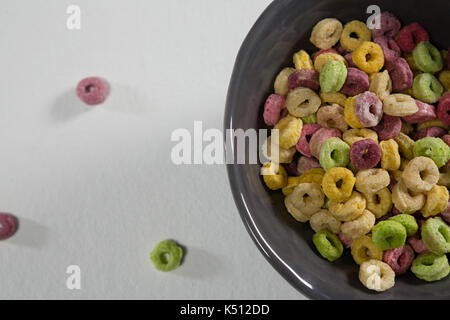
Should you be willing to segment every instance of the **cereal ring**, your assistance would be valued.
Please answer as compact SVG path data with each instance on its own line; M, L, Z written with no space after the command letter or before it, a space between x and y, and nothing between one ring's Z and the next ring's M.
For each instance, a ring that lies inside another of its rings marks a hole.
M431 128L427 128L415 133L414 138L415 140L419 140L424 138L427 137L439 137L439 138L445 135L446 133L447 132L443 129L439 127L433 127Z
M421 239L416 235L415 235L407 239L407 241L408 243L417 254L420 254L429 253L429 251L426 247Z
M406 214L400 214L390 218L389 220L394 221L395 221L401 224L405 227L407 233L407 237L412 236L418 232L419 228L415 218L413 216Z
M436 127L440 127L444 129L445 130L450 130L450 127L444 124L441 120L437 119L436 120L428 121L417 125L417 131L420 131L427 128Z
M423 208L421 212L425 218L438 215L445 210L448 206L449 192L446 186L439 186L435 185L427 194L427 199Z
M391 193L387 187L375 193L369 194L364 194L366 199L367 209L374 214L377 219L381 218L390 212L393 206Z
M315 62L317 57L321 55L321 54L330 53L338 54L338 53L335 49L329 48L331 49L322 49L316 52L312 55L313 65Z
M316 114L312 114L306 117L303 117L301 118L304 124L316 124L317 122L317 118Z
M390 77L392 81L392 87L393 91L397 91L397 92L409 89L413 86L413 79L414 75L407 62L404 58L399 58L387 66Z
M363 263L372 259L378 260L382 260L383 256L383 251L375 245L370 237L364 235L353 241L351 245L351 253L355 262L359 265Z
M358 95L355 101L355 113L360 122L366 127L374 127L378 125L382 118L383 114L383 104L374 93L367 91L359 95Z
M351 197L347 201L343 202L338 202L330 199L328 205L330 213L337 219L340 221L346 222L351 221L356 219L362 215L366 207L366 200L361 194L357 192L353 192Z
M311 217L310 221L310 225L312 229L316 232L318 232L322 230L327 230L337 235L340 231L341 226L341 222L339 221L335 218L326 210L320 210Z
M286 105L287 109L292 116L299 117L305 117L317 112L318 108L320 107L321 103L320 97L312 90L308 88L299 87L289 92L286 101Z
M364 210L362 215L356 219L352 221L343 223L341 227L341 231L345 234L344 235L354 240L360 237L369 233L372 229L375 223L376 219L373 213L367 210Z
M342 23L338 20L333 18L326 18L317 23L313 29L310 39L311 43L317 47L321 49L328 49L332 47L337 43L338 43L341 37L343 29Z
M390 12L385 11L380 14L380 27L381 28L377 29L376 28L372 30L372 34L374 38L381 37L385 37L392 38L397 35L401 28L401 24L397 17L393 14Z
M288 94L289 90L289 85L288 80L290 76L295 70L294 68L284 68L277 76L275 81L274 84L274 88L275 94L285 96Z
M79 99L85 103L91 106L100 104L104 102L108 94L108 87L106 83L100 78L96 77L89 77L84 79L79 82L76 89L76 93Z
M278 190L284 188L287 184L287 174L285 169L281 166L277 165L274 163L267 163L263 165L263 167L267 172L267 174L263 175L263 179L267 187L272 190Z
M391 171L398 170L400 166L401 162L398 145L396 141L392 139L380 142L381 154L382 154L381 159L381 167L386 170Z
M411 115L415 114L419 110L413 98L407 95L401 94L391 94L383 100L383 109L384 113L391 116L402 117Z
M280 147L275 141L272 145L272 137L268 137L266 141L264 143L262 149L265 158L274 162L284 164L288 164L292 162L296 151L295 147L294 147L287 149ZM272 147L275 147L275 153L272 158Z
M349 52L354 51L358 47L365 41L370 41L371 37L371 31L367 28L366 24L360 21L356 20L349 22L344 26L340 40L340 43L343 48ZM354 34L357 37L353 37Z
M308 125L304 125L301 134L301 136L296 146L297 151L308 157L312 156L309 144L309 140L310 140L314 133L321 129L321 126L317 124L306 124Z
M323 177L322 187L325 194L328 198L337 202L342 202L350 198L352 194L353 189L356 180L353 174L350 170L340 167L330 169Z
M383 68L385 61L383 52L382 48L379 44L372 42L368 41L364 41L361 45L356 48L353 54L352 58L357 67L363 71L370 74L378 72Z
M331 61L339 61L343 62L346 66L348 65L347 60L342 56L336 53L328 52L329 53L324 53L318 56L317 57L314 63L314 69L318 72L320 73L327 62Z
M363 262L360 267L359 278L362 284L367 288L374 291L379 292L387 291L395 285L395 273L388 264L378 260L372 259L371 260Z
M329 60L323 67L320 72L320 76L319 77L321 90L326 93L335 93L340 91L344 84L346 80L347 76L347 68L345 64L341 61Z
M410 135L414 130L414 129L413 125L402 120L402 123L401 132L407 135Z
M420 71L415 63L413 55L410 53L405 53L403 56L404 58L407 62L411 70L414 72Z
M337 104L341 106L345 106L346 99L347 99L345 95L341 93L327 93L321 92L320 95L321 100L323 105L328 105Z
M432 104L438 102L444 91L443 87L439 81L434 75L428 73L424 73L419 75L414 78L413 87L413 92L415 97L420 100L424 102Z
M434 46L429 42L420 42L416 47L413 52L413 57L416 65L421 71L429 73L436 73L442 70L443 66L443 60L440 51Z
M313 237L313 242L321 256L326 259L332 262L338 259L342 256L343 250L343 246L338 237L334 234L326 230L321 231L316 233Z
M378 143L378 137L377 133L372 130L364 128L360 129L351 129L347 131L344 132L343 136L343 140L348 144L351 146L358 141L364 140L366 139L370 139Z
M377 37L372 41L380 45L383 51L386 66L390 66L399 58L401 54L401 50L397 44L394 39L382 36L381 37Z
M413 262L411 269L411 271L415 274L417 278L430 282L437 281L447 277L450 272L450 268L447 257L444 255L439 256L432 253L419 255Z
M286 97L279 95L275 94L271 94L267 99L265 103L264 109L264 113L263 115L266 125L271 126L275 126L280 120L280 118L281 110L285 108L286 102Z
M368 90L369 88L369 78L367 74L355 68L348 68L348 72L346 80L343 86L340 91L342 93L349 96L355 96Z
M398 136L393 139L397 142L397 143L399 147L399 151L402 156L407 159L410 160L414 157L413 151L414 141L410 137L405 134L401 132L400 132Z
M322 147L326 140L327 140L334 137L340 138L341 137L341 133L338 129L334 129L323 128L314 133L310 140L309 144L311 152L314 157L318 159L320 156L320 152Z
M314 69L312 61L308 53L304 50L300 50L300 51L294 54L293 59L294 64L296 69L299 70L304 69L308 69L312 70Z
M438 80L440 81L443 86L445 91L449 91L450 89L450 70L445 70L441 72L440 72L438 76Z
M5 240L11 237L16 233L18 225L18 221L15 217L10 214L4 213L0 213L0 226L1 224L0 233L0 240Z
M299 185L301 183L300 178L301 177L288 177L287 184L283 189L282 187L282 193L286 196L291 195L295 187Z
M397 275L403 274L407 272L411 266L415 257L413 249L408 245L404 245L403 247L389 250L385 252L383 259L384 262L388 264Z
M350 126L355 129L359 129L364 128L364 125L361 123L356 115L355 111L356 103L357 96L353 97L351 97L346 100L344 112L344 116L345 120L349 125Z
M392 93L392 81L390 77L389 73L386 69L385 71L373 74L373 76L370 81L369 91L370 91L376 94L380 100L383 100Z
M309 170L315 168L321 168L319 161L317 159L306 157L300 157L298 161L297 170L298 171L300 175Z
M357 142L353 144L350 151L350 155L351 163L359 170L364 170L374 168L380 162L381 158L381 151L380 147L377 143L370 139L365 139L367 140L362 140Z
M414 194L407 188L402 179L394 186L392 193L392 199L395 206L400 212L407 214L411 214L417 211L421 210L425 203L425 195L421 193Z
M326 171L321 168L313 168L303 173L300 177L300 183L316 183L322 186L322 182Z
M355 185L356 189L366 195L370 194L374 194L389 186L390 182L390 178L389 174L386 170L380 169L370 169L368 170L359 171L356 175L356 180Z
M413 192L417 193L420 192L428 192L435 186L439 179L439 170L434 162L430 158L424 157L416 157L409 162L404 171L402 175L402 179L406 187Z
M285 203L288 202L292 205L290 206L286 205L289 211L294 218L301 222L307 222L303 221L305 216L309 219L313 214L319 211L322 207L324 203L324 195L321 188L319 184L313 183L300 183L294 190L290 195L286 197Z
M277 125L273 128L276 130L279 130L279 145L283 148L288 149L296 145L300 138L303 125L301 119L296 118L292 116L287 116L279 121Z
M169 272L172 271L180 266L183 254L182 248L173 242L166 240L168 241L163 241L157 244L157 245L152 251L150 255L150 259L157 270L165 272Z
M418 23L414 22L406 26L401 29L397 36L397 43L402 50L407 53L412 53L416 47L418 43L425 41L429 41L429 36L425 29Z
M406 230L403 225L395 221L389 220L385 220L387 221L382 221L373 227L372 232L372 239L376 246L384 251L387 250L402 247L406 242Z
M443 167L450 159L450 148L442 139L438 138L427 137L422 139L415 142L413 149L414 156L418 157L422 156L430 158L434 161L438 168Z
M445 254L450 252L450 228L439 216L438 218L431 218L425 221L422 227L422 239L426 247L433 253L438 255Z
M353 61L353 52L351 52L346 54L345 53L344 57L347 63L348 67L356 68L357 67Z
M296 71L289 76L288 80L289 90L293 90L299 87L304 87L309 88L313 90L318 90L320 85L319 80L319 73L313 70L307 69L302 69Z
M346 248L350 248L353 242L353 240L348 238L341 232L338 235L338 236L340 240L344 246Z
M299 155L298 155L295 150L294 155L292 161L289 163L284 164L284 167L288 175L289 176L296 177L300 176L300 173L298 171L298 167Z
M438 107L437 112L437 114L442 123L446 125L450 125L450 92L444 95L440 98Z
M416 100L416 104L419 110L414 114L403 118L406 122L411 123L421 123L433 120L437 117L436 110L435 106L430 105L418 100Z
M323 144L320 153L319 161L322 167L327 171L335 167L346 167L350 160L350 148L345 142L338 138L330 138Z
M318 109L317 115L317 121L319 125L325 128L332 128L337 129L344 132L348 129L348 125L345 121L344 114L344 108L343 108L337 104L334 104L330 106L325 106Z
M402 126L402 123L400 118L384 114L379 124L373 128L378 134L379 139L382 140L387 140L394 139L400 134Z

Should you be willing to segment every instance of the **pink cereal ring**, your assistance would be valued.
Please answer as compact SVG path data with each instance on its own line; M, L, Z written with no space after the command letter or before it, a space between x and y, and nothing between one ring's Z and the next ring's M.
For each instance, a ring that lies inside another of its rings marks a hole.
M105 82L101 79L97 77L90 77L84 79L79 82L76 89L76 93L79 98L85 103L89 105L96 105L100 104L104 102L108 94L108 87Z
M418 100L416 100L416 103L419 109L420 110L416 113L410 116L403 117L403 118L406 122L414 124L421 123L433 120L437 118L436 109L433 105L428 104Z
M386 66L392 81L392 87L393 91L400 92L407 89L411 88L413 84L413 73L407 61L403 58L399 58L392 63Z
M419 254L428 253L429 251L423 242L418 235L413 235L415 236L412 236L407 239L407 242L417 254Z
M320 56L321 54L328 53L336 53L337 55L337 51L335 49L329 48L331 49L324 49L320 50L312 55L312 59L314 64L315 62L315 61L319 55Z
M442 128L438 127L432 127L430 128L422 129L421 131L417 132L414 136L414 140L417 140L415 141L422 139L426 137L435 137L439 138L443 136L448 132Z
M373 128L378 134L379 139L382 140L388 140L393 139L397 137L401 131L402 126L402 122L400 118L398 117L390 116L386 114L385 113L382 119L378 125Z
M418 43L425 41L429 41L429 36L426 30L418 23L414 22L406 26L399 31L397 38L397 42L400 48L406 53L412 53L416 47Z
M296 146L297 151L298 151L305 156L310 157L312 156L310 148L309 142L314 133L321 129L321 126L317 124L307 124L303 126L301 136Z
M345 48L344 49L340 43L336 45L335 49L340 55L345 56L348 52Z
M280 121L282 109L285 109L286 99L286 97L284 96L279 95L275 94L271 94L267 99L265 103L263 116L265 123L269 126L274 126Z
M450 125L450 92L449 92L445 94L440 98L438 107L437 111L437 115L442 122L446 125Z
M372 32L374 38L385 36L384 37L392 38L395 37L398 33L401 27L401 23L400 22L396 16L390 12L385 11L381 13L380 18L380 28L378 29L373 29Z
M358 69L354 68L348 68L348 73L347 78L340 92L348 96L355 96L368 90L369 88L369 79L368 75L364 72Z
M384 254L383 261L389 265L397 275L405 274L410 267L415 257L413 249L408 245L404 245L403 247L394 249L387 250Z
M13 216L9 214L4 213L0 213L0 240L5 240L9 238L14 235L17 229L18 222L16 218Z
M353 52L352 52L345 54L344 57L347 62L349 67L356 68L357 68L357 67L353 60Z
M385 37L386 36L382 36L374 39L374 42L379 44L382 48L384 54L385 60L385 65L388 66L392 65L399 58L401 54L401 50L395 41L391 38Z
M321 168L321 166L318 160L314 158L304 157L300 157L298 163L298 172L300 175L307 171L308 171L311 169L317 168Z
M448 135L444 135L443 137L440 138L449 146L450 146L450 135L446 134Z
M351 163L359 170L366 170L374 168L380 161L382 155L380 146L374 141L370 139L361 140L356 142L351 146L350 157Z
M307 69L302 69L294 72L289 76L288 81L289 86L290 90L294 90L298 87L304 87L309 88L313 90L318 90L320 86L319 77L319 73L313 70Z
M347 238L343 232L340 232L338 235L338 236L342 243L345 247L346 248L350 248L353 242L353 241L351 238Z
M310 145L310 149L312 154L315 158L319 159L321 149L323 144L329 139L335 137L341 138L341 133L339 130L330 128L321 128L321 129L315 132L311 138L309 145Z
M377 126L380 122L383 116L383 104L376 94L369 91L367 91L358 95L355 101L355 113L360 122L366 127L373 127Z

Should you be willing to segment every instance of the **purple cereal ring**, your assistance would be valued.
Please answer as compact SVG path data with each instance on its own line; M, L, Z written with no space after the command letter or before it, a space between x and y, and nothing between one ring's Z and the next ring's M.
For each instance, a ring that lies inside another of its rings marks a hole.
M364 72L358 69L354 68L348 68L348 73L347 78L341 90L341 94L342 93L349 96L355 96L368 90L369 88L369 79L368 75Z
M349 67L355 68L357 67L353 60L353 52L349 52L351 53L347 53L344 57L347 62Z
M367 91L358 95L355 101L355 113L360 122L366 127L373 127L377 126L380 122L383 116L383 104L376 94L369 91Z
M399 210L394 206L393 205L392 212L392 213L394 216L402 214L403 213Z
M351 146L350 155L350 159L352 164L359 170L366 170L374 168L380 162L381 158L381 148L376 142L371 139L361 140L356 142Z
M444 135L443 137L440 138L449 146L450 146L450 135L446 134L448 135Z
M17 219L13 216L9 214L5 213L0 213L0 240L5 240L13 236L17 229L17 225L18 225Z
M380 36L382 37L378 37L373 40L374 42L379 44L382 48L385 60L385 65L388 66L392 66L395 62L400 56L401 54L401 50L395 41L391 38Z
M387 250L384 254L383 261L388 264L397 275L405 274L409 269L415 257L413 249L408 245L404 245L403 247L394 249Z
M418 235L415 235L410 237L407 240L407 242L417 254L422 254L430 252Z
M347 238L343 232L340 232L338 235L338 236L342 243L345 247L346 248L350 248L353 242L353 241L351 238Z
M305 156L310 157L312 157L309 142L311 138L314 133L321 129L321 126L317 124L307 124L303 126L301 136L296 146L297 151L298 151Z
M378 134L380 140L388 140L393 139L397 137L401 131L402 126L402 122L400 118L398 117L390 116L386 114L385 113L382 119L378 125L373 128Z
M399 32L396 40L399 46L403 52L408 53L412 53L416 47L418 43L425 41L429 41L429 37L427 32L419 23L415 22L402 28Z
M340 43L335 47L335 49L340 55L345 56L348 52L345 48L344 49Z
M445 94L440 98L437 110L437 115L442 122L446 125L450 125L450 92L449 92Z
M348 125L345 120L344 113L344 108L337 104L333 104L330 106L324 106L319 109L317 113L317 123L321 126L325 128L334 128L344 132L348 129Z
M306 69L302 69L296 71L289 76L288 81L290 90L294 90L298 87L304 87L309 88L313 90L318 90L320 86L319 77L319 73L313 70Z
M315 62L315 61L319 55L320 56L321 54L328 53L336 53L338 52L334 49L330 48L331 49L324 49L320 50L312 55L313 65Z
M285 109L286 99L286 97L284 96L279 95L275 94L271 94L267 99L265 103L263 116L265 123L269 126L274 126L280 121L281 115L282 110Z
M418 112L412 115L404 117L403 118L406 122L414 124L421 123L433 120L437 118L436 109L433 105L428 104L418 100L415 100L419 110Z
M448 223L450 223L450 203L449 201L448 206L441 214L442 218Z
M292 176L296 177L300 176L300 173L298 171L298 162L300 157L298 153L297 152L294 156L293 160L288 164L284 164L284 167L288 175L288 176Z
M104 102L107 96L108 92L108 87L105 82L101 79L97 77L91 77L83 79L79 82L76 89L76 93L79 98L85 103L89 105L96 105L100 104Z
M412 87L413 83L413 73L409 65L405 59L400 57L394 62L386 66L392 81L392 87L393 91L399 92L403 91Z
M316 159L314 158L304 157L300 157L298 161L298 165L297 166L298 172L300 175L307 171L311 169L317 168L321 168L320 162Z
M432 127L430 128L422 129L421 131L417 132L414 136L414 140L420 140L426 137L435 137L439 138L443 136L448 132L442 128L438 127Z
M336 137L341 138L341 135L342 136L340 131L336 129L326 128L321 128L321 129L315 132L311 138L309 145L310 145L310 149L312 154L315 158L319 159L320 155L320 151L325 141L331 138Z
M393 14L390 12L385 11L380 14L380 28L378 29L373 29L372 32L373 38L381 37L382 36L386 37L391 38L395 37L397 35L401 28L401 24L397 17Z

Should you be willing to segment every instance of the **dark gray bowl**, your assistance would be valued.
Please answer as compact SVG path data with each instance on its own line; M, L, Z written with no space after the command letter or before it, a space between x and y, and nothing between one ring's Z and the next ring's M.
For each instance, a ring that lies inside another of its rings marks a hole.
M444 29L448 22L448 14L450 10L450 0L390 0L386 1L366 0L276 0L267 9L257 21L245 40L238 55L229 88L224 122L226 129L234 129L265 128L262 116L263 105L266 98L273 90L273 83L276 75L283 67L292 65L291 58L293 53L302 48L312 52L316 51L308 41L313 26L320 20L327 17L335 17L345 22L355 19L366 21L368 17L366 10L369 5L375 4L380 6L382 11L388 10L396 14L404 24L416 21L424 25L429 32L433 43L442 49L449 46L449 31ZM427 283L417 279L411 274L399 277L396 286L388 292L376 294L366 290L358 280L358 268L348 253L336 263L329 263L319 257L312 245L312 232L307 224L303 225L294 221L284 207L281 192L270 192L264 185L260 175L258 165L227 165L228 173L232 191L236 204L246 227L259 249L276 270L297 289L309 297L317 299L450 299L450 279L434 283Z

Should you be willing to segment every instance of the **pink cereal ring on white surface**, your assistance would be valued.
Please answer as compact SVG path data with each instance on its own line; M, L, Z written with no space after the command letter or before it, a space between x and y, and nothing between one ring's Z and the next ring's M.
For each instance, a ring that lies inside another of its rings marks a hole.
M0 240L5 240L9 238L14 235L17 229L18 223L17 219L13 216L9 214L5 213L0 213Z
M101 79L97 77L89 77L80 81L77 86L76 91L77 96L85 103L89 105L97 105L102 103L105 101L108 94L108 87L106 83Z

